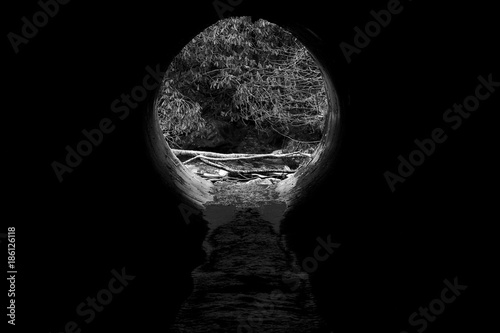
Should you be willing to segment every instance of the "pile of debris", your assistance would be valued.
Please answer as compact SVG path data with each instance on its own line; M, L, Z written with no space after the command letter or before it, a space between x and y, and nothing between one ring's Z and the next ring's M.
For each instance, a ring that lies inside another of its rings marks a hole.
M223 154L210 152L189 150L180 150L174 149L173 152L183 163L189 169L200 176L213 182L223 180L243 181L246 182L256 179L269 179L269 182L285 179L287 176L296 172L298 168L291 168L286 161L295 161L302 158L301 166L311 160L311 154L296 152L284 154L280 152L275 152L268 154Z

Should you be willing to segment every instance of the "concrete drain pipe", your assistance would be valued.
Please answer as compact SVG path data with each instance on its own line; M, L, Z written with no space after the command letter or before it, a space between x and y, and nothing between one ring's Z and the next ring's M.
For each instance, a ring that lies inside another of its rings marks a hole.
M328 100L328 109L325 120L325 129L320 144L313 154L313 158L309 164L297 172L291 177L279 183L277 190L282 200L286 202L287 208L284 214L290 213L297 204L320 184L331 171L339 145L341 132L342 108L337 92L334 85L332 65L319 47L319 38L306 28L294 26L288 26L284 28L292 32L309 51L315 60L322 73L326 88ZM173 153L166 142L160 128L154 103L155 97L145 113L144 127L146 138L147 146L151 160L163 183L169 189L178 197L179 201L198 210L204 210L204 204L212 200L212 195L209 193L212 183L190 172Z

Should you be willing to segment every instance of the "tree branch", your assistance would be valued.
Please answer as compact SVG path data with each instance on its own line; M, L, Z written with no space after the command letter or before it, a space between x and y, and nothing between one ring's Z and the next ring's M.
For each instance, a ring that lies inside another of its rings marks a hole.
M207 164L224 170L229 172L230 174L229 175L249 174L254 173L266 173L270 172L287 173L293 173L297 171L298 170L293 170L271 169L252 169L238 170L227 167L226 166L215 163L209 161L203 157L200 157L201 161L202 161Z

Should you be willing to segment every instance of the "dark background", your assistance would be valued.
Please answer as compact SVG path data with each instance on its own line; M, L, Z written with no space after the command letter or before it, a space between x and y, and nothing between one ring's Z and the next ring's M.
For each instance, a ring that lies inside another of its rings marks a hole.
M303 237L306 244L317 235L330 235L343 246L311 278L323 312L337 332L383 331L388 332L417 331L408 325L408 316L440 295L444 279L456 278L469 288L427 328L428 332L483 331L496 317L493 269L497 264L495 231L497 192L497 124L492 117L498 110L498 90L454 132L442 120L444 111L474 92L479 74L500 82L497 15L493 5L485 1L439 4L429 1L401 2L405 9L347 65L338 45L342 42L353 43L355 25L361 28L372 19L369 11L385 9L388 1L339 1L335 2L245 1L231 14L260 16L274 22L288 22L308 27L322 39L325 53L336 74L336 84L344 106L342 144L332 177L290 217L291 230ZM144 148L141 117L149 102L143 102L122 122L111 112L110 103L142 82L146 65L167 67L170 59L194 36L219 18L210 1L168 2L92 2L72 1L61 9L17 55L4 37L4 94L3 147L6 202L3 228L16 225L18 266L16 331L60 332L69 320L81 323L82 332L119 332L141 327L142 331L165 330L177 305L189 290L189 273L199 259L198 243L178 212L176 199L160 184ZM106 116L112 119L117 128L60 184L50 166L54 160L64 161L66 144L74 147L82 138L81 130L93 128ZM435 127L445 128L448 139L392 194L382 174L387 170L395 172L400 154L406 157L415 147L413 140L428 138ZM77 305L108 285L112 269L122 270L137 277L89 325L74 313ZM4 34L21 31L23 15L29 18L40 8L35 1L23 1L3 10Z

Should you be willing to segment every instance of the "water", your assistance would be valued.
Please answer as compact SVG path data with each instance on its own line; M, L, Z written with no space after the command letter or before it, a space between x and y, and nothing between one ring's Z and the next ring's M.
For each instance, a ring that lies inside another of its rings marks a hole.
M212 204L204 213L209 229L204 245L208 260L192 272L194 283L194 290L181 307L169 332L233 332L237 333L264 332L289 333L326 332L324 321L318 316L307 274L296 265L294 255L286 249L283 237L278 234L279 221L286 206L281 202L275 201L261 202L256 206L245 204L233 195L234 205Z

